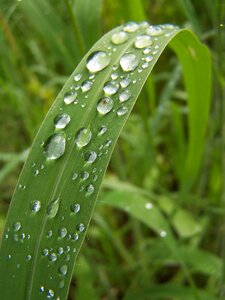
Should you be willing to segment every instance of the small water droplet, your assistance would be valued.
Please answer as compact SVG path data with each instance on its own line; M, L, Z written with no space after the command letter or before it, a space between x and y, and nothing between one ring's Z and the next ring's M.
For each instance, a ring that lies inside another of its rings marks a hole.
M104 115L108 113L112 110L114 104L112 99L109 97L105 97L101 98L98 102L97 106L97 110L99 113Z
M13 225L13 230L16 232L20 230L21 228L21 223L19 222L15 222Z
M54 298L54 291L51 289L50 288L47 292L47 298Z
M120 75L116 72L115 72L111 74L111 78L114 80L116 80L119 76Z
M30 261L32 257L30 256L32 255L27 255L26 258L27 261Z
M63 288L64 286L64 281L62 281L64 280L60 281L59 286L59 288Z
M42 255L44 256L48 256L49 252L50 251L46 248L42 250Z
M88 57L86 67L87 65L87 69L92 73L95 73L100 71L106 68L109 64L111 60L109 55L106 52L102 51L97 51L95 52L94 52Z
M77 93L72 91L68 92L67 91L64 95L64 99L63 99L65 104L67 104L67 105L72 103L73 102L74 102L77 97Z
M41 286L40 288L40 292L44 292L45 291L44 286Z
M66 251L67 253L70 252L71 248L70 250L70 246L66 246Z
M93 178L93 182L96 182L97 178L98 180L98 175L94 175Z
M41 209L41 202L38 200L36 200L32 202L31 205L31 210L36 213Z
M104 85L103 89L106 95L113 95L117 92L119 88L119 84L114 81L109 81Z
M63 248L64 247L60 247L57 249L57 253L60 255L62 255L64 251Z
M153 207L152 203L148 202L145 204L145 208L149 210L153 208Z
M80 174L82 175L80 175L83 180L87 180L89 177L89 173L86 171L85 171Z
M150 55L145 58L146 62L149 62L153 60L153 56Z
M82 76L82 75L83 74L79 73L74 76L74 79L77 83L80 79L81 81Z
M9 254L8 256L8 260L10 260L12 257L13 256Z
M68 114L64 113L62 114L57 115L54 119L55 128L58 129L62 129L66 127L70 122L71 121L71 117Z
M78 174L77 173L73 173L72 178L73 181L77 179L78 178Z
M139 59L135 54L131 53L127 53L123 55L120 59L120 65L123 70L123 71L128 72L133 71L138 67L139 63Z
M99 129L98 136L101 136L106 133L107 129L108 128L104 125L101 125Z
M160 236L164 238L167 236L167 232L163 230L160 232Z
M117 110L117 114L118 116L122 116L126 114L128 111L127 107L123 106L121 107Z
M142 64L142 68L145 69L149 66L148 62L145 62Z
M124 88L128 87L131 82L132 81L128 78L123 78L120 82L121 87Z
M54 218L56 215L58 211L59 207L59 200L60 200L58 197L57 199L50 202L47 208L47 213L50 218Z
M148 35L138 35L136 38L135 43L135 47L139 49L140 49L151 46L153 43L153 42L152 38Z
M63 266L59 267L59 273L64 276L67 274L68 267L66 266L68 265L61 265Z
M49 238L53 235L53 231L51 230L50 229L47 233L47 237Z
M58 134L54 134L46 141L45 148L45 153L48 159L53 160L60 158L64 153L65 152L66 142L65 134L63 133L56 133Z
M85 159L87 163L92 163L97 159L97 155L96 152L92 151L90 151L85 154Z
M91 90L93 84L94 83L88 80L87 80L85 81L81 84L81 89L83 93L85 92L89 92L87 91Z
M80 238L79 237L78 233L74 233L76 234L73 234L73 240L76 241Z
M125 32L134 32L138 30L139 26L137 23L133 22L129 22L127 23L126 23L123 29Z
M72 212L74 213L78 213L80 210L80 205L78 204L72 204L71 207L70 206Z
M52 253L50 254L49 255L49 260L53 262L57 260L57 256L56 253Z
M130 90L125 90L119 94L119 100L120 102L124 102L130 99L131 95L132 95Z
M90 140L91 140L92 134L89 128L82 128L77 132L75 141L78 147L81 148L89 144Z
M89 195L93 194L94 190L95 190L93 185L91 184L89 184L86 188L86 196L91 196Z
M81 223L77 225L77 229L79 232L83 232L85 229L85 227L83 223Z
M162 27L158 26L150 26L146 29L146 33L151 36L159 36L163 34L164 33L164 29Z
M21 184L19 184L18 187L19 190L25 190L26 188L26 186Z
M111 40L113 44L118 45L123 43L127 41L129 37L127 33L123 31L119 31L121 32L117 32L112 35Z
M64 228L59 229L58 233L60 237L64 238L64 236L65 238L67 234L67 230L64 226Z

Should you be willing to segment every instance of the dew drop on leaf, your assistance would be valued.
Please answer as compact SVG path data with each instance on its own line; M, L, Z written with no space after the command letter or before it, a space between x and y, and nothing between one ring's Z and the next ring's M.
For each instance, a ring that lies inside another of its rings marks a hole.
M89 144L90 140L91 140L92 134L89 128L82 128L77 132L75 140L76 144L79 148L81 148Z
M118 116L122 116L126 114L128 111L127 107L123 106L121 107L117 110L117 114Z
M90 196L94 191L94 186L91 184L89 184L86 188L86 196Z
M88 80L87 80L85 81L81 84L81 89L83 93L85 92L89 92L87 91L91 90L93 84L94 83Z
M129 37L127 33L123 31L119 31L121 32L114 33L111 38L112 43L116 45L122 44L123 43L127 41Z
M78 204L72 204L71 207L70 206L72 212L74 213L78 213L80 210L80 205Z
M138 30L139 26L137 23L133 22L129 22L127 23L126 23L123 29L125 32L134 32Z
M148 35L138 35L136 38L135 43L135 47L139 49L140 49L151 46L153 43L153 42L152 38Z
M120 59L120 65L123 70L123 71L127 72L134 71L137 67L139 64L139 59L135 54L131 53L127 53L123 55Z
M106 93L104 94L111 96L109 95L114 95L116 92L117 94L117 92L119 88L119 84L114 81L110 81L106 82L106 83L103 88L103 91Z
M67 274L68 267L66 266L68 265L61 265L63 266L59 267L59 273L64 276Z
M13 230L16 232L20 230L21 228L21 223L19 222L15 222L13 225Z
M56 253L52 253L50 254L49 255L49 260L53 262L57 260L57 256Z
M50 299L54 298L54 291L51 289L50 288L47 292L47 298Z
M67 234L67 230L64 226L64 228L59 229L58 233L60 237L64 238L64 236L65 238Z
M104 115L108 113L112 110L113 106L113 100L109 97L105 97L101 98L98 102L97 106L97 110L99 113Z
M150 26L146 29L146 33L151 36L159 36L163 34L164 33L164 29L159 26Z
M57 115L54 119L55 128L58 129L62 129L66 127L70 122L71 121L71 117L68 114L64 113L62 114Z
M60 247L57 249L57 253L60 255L62 255L64 251L63 248L64 247Z
M123 78L120 82L121 87L124 88L128 87L131 82L132 81L128 78Z
M31 203L31 208L32 212L33 212L37 213L41 208L41 202L38 200L36 200Z
M48 256L49 252L50 251L46 248L42 250L42 255L44 256Z
M83 180L87 180L89 177L89 173L86 171L85 171L80 174L82 175L80 175Z
M77 179L78 178L78 174L77 173L73 173L72 178L73 181Z
M98 133L98 136L101 136L106 133L107 129L108 128L104 125L101 125Z
M149 210L153 208L153 207L152 203L148 202L145 204L145 208Z
M85 229L85 227L83 223L81 223L77 225L77 229L79 232L83 232Z
M119 100L120 102L124 102L130 99L131 95L132 95L130 90L125 90L119 94Z
M81 81L82 76L82 75L83 74L79 73L74 76L74 79L77 83L80 79Z
M103 51L97 51L95 52L94 52L88 57L86 67L87 65L87 69L92 73L95 73L100 71L106 68L109 64L111 60L110 56L105 52Z
M64 153L65 151L66 142L66 138L64 133L56 133L58 134L53 134L46 142L44 151L48 159L53 160L60 158Z
M67 105L72 103L77 97L77 93L75 92L70 91L72 92L67 92L64 94L64 98L63 99L65 104L67 104Z
M85 159L87 163L92 163L97 159L97 155L96 152L92 151L88 152L87 152L85 156Z
M56 215L58 211L59 207L59 198L58 198L55 200L51 201L49 205L47 207L47 213L50 218L54 218Z

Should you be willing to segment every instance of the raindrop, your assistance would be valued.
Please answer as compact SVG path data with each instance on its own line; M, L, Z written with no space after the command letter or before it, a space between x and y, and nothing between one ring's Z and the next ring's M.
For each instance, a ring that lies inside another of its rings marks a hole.
M54 119L55 128L58 129L62 129L66 127L70 122L71 121L71 117L68 114L64 113L62 114L57 115Z
M79 73L74 76L74 79L77 83L80 79L81 81L82 76L82 75L83 74Z
M126 23L123 29L125 32L134 32L138 30L139 26L137 23L133 22L129 22L127 23Z
M153 207L152 203L148 202L145 204L145 208L149 210L153 208Z
M114 80L115 80L119 77L118 73L114 72L116 73L111 74L111 78Z
M87 91L91 90L93 84L94 83L88 80L84 81L81 85L81 88L82 92L89 92Z
M49 260L53 262L57 260L57 255L55 253L51 253L49 256Z
M23 190L26 189L26 186L21 184L19 184L18 187L19 190Z
M86 171L85 171L80 174L82 175L80 175L83 180L87 180L89 177L89 173Z
M65 104L67 104L67 105L72 103L77 97L77 93L72 91L70 92L66 92L64 95L64 99L63 99Z
M163 230L160 232L160 236L164 238L165 237L167 236L167 232Z
M41 209L41 202L38 200L36 200L32 202L31 205L31 210L36 213Z
M58 211L59 207L59 198L57 198L57 199L50 202L47 208L47 213L50 218L54 218L56 215Z
M83 223L81 223L77 225L77 229L79 232L83 232L85 229L85 227Z
M130 90L125 90L119 94L119 100L120 102L124 102L130 99L131 95L132 95Z
M59 288L63 288L64 286L64 281L62 281L64 280L60 281L59 286Z
M128 78L123 78L120 82L121 87L124 88L128 87L131 82L132 81Z
M62 255L64 251L63 248L64 247L59 247L57 251L58 254L61 255Z
M145 28L144 29L148 27L149 25L150 24L146 21L144 21L139 24L141 28Z
M12 255L9 254L8 257L9 261L12 257Z
M88 152L87 152L85 156L85 159L87 163L92 163L96 160L97 156L96 152L92 151Z
M67 234L67 230L64 226L64 228L59 229L58 233L60 237L64 238Z
M118 32L117 32L112 35L111 40L113 44L118 45L123 43L127 41L129 36L128 35L126 32L122 31Z
M76 234L73 234L73 240L76 241L80 238L79 237L78 233L74 233Z
M15 232L19 231L21 227L21 223L19 222L15 222L13 225L13 229Z
M149 66L148 62L145 62L142 64L142 68L145 69Z
M113 106L113 100L109 97L105 97L101 98L98 102L97 106L97 110L99 113L104 115L108 113L112 110Z
M67 254L65 258L66 261L69 261L70 259L70 254Z
M27 255L26 258L27 261L30 261L32 257L30 256L32 255Z
M68 267L66 266L68 265L61 265L63 266L59 267L59 273L64 276L67 274Z
M48 159L53 160L60 158L64 153L65 151L66 141L65 134L63 133L56 133L58 134L53 134L47 141L45 147L45 153Z
M89 184L86 188L86 196L90 196L94 191L94 186L91 184Z
M109 147L111 145L112 141L109 139L107 139L105 143L105 147Z
M91 140L92 134L90 130L91 129L86 128L82 128L77 132L75 141L78 147L81 148L89 144L90 140Z
M78 204L72 204L71 207L70 206L72 212L74 213L78 213L80 210L80 205Z
M54 298L54 291L51 289L50 288L47 292L47 298Z
M153 44L153 42L152 38L148 35L138 35L136 38L135 43L135 47L139 49L141 49L149 46Z
M146 62L149 62L153 60L153 56L150 55L145 58Z
M98 136L103 136L101 135L105 134L106 130L107 132L107 127L105 125L101 125L99 129Z
M159 26L151 26L146 29L146 33L151 36L159 36L163 34L164 33L164 29Z
M98 175L94 175L93 180L95 183L98 178Z
M66 246L66 251L67 253L70 252L71 248L70 250L70 246Z
M103 89L106 95L113 95L117 92L119 88L119 84L114 81L109 81L104 85Z
M127 72L134 71L137 67L139 63L139 59L137 58L135 54L131 53L127 53L123 55L120 60L120 65L123 70L123 71Z
M34 172L34 174L35 176L39 174L39 170L37 168Z
M45 248L45 249L42 250L42 255L44 256L48 256L49 252L49 250Z
M53 234L52 230L49 230L47 234L47 237L50 238Z
M122 116L126 114L128 111L127 107L123 106L121 107L117 110L117 114L118 116Z
M72 180L76 180L78 178L78 174L77 173L73 173L72 178Z
M41 286L40 288L40 292L44 292L45 288L44 290L44 286Z
M100 71L104 69L109 65L110 61L111 60L109 56L106 52L101 51L98 51L94 52L88 57L86 67L87 65L87 69L92 73L95 73Z

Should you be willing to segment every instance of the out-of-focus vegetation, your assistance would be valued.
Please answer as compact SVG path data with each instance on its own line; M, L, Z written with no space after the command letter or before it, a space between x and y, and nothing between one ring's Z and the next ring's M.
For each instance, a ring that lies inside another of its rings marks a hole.
M187 97L184 91L181 71L177 61L170 51L160 59L154 74L149 80L123 132L115 151L100 195L100 199L82 251L70 290L69 299L111 299L136 299L225 299L224 271L224 217L225 211L224 186L225 162L223 155L225 138L224 133L224 80L225 6L223 1L205 0L198 1L176 0L169 1L125 0L99 0L53 1L39 0L5 1L0 2L0 119L1 123L0 142L0 210L0 227L2 232L10 200L20 171L28 150L45 114L67 78L85 53L103 33L118 25L130 20L138 21L147 20L152 24L169 23L190 27L210 49L213 62L213 83L212 102L205 146L201 169L193 183L183 177L183 165L188 137L187 122ZM160 215L176 236L175 247L167 240L164 232L159 233L156 229L161 222ZM142 212L138 205L146 200L150 203ZM142 219L146 210L152 210L148 221ZM189 168L196 166L193 160ZM117 199L120 204L116 205L113 199Z

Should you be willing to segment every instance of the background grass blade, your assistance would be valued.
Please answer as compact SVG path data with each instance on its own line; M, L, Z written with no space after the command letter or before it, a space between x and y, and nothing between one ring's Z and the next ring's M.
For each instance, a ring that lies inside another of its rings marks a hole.
M147 30L148 24L144 23L139 24L131 23L123 27L119 27L108 33L98 41L82 60L61 91L46 117L36 137L21 175L12 200L6 224L1 248L0 265L5 278L0 283L0 292L3 299L42 299L46 298L65 299L68 291L74 265L90 221L98 193L99 188L115 144L122 129L148 76L164 49L169 43L177 53L182 62L190 109L195 107L201 110L200 103L209 104L210 86L210 60L207 49L199 43L193 34L186 30L182 30L170 25L150 28L151 39L142 36ZM193 155L192 151L196 149L195 174L199 171L201 161L198 155L196 141L190 132L190 148L188 158ZM103 88L109 80L113 80L116 92L108 98L104 98ZM125 31L128 38L117 45L111 43L112 35L121 31ZM204 114L198 135L203 145L207 120L208 106ZM204 94L198 91L200 85L204 85ZM92 64L93 55L95 60L100 55L99 62ZM130 84L125 89L123 79ZM192 78L190 82L185 79Z

